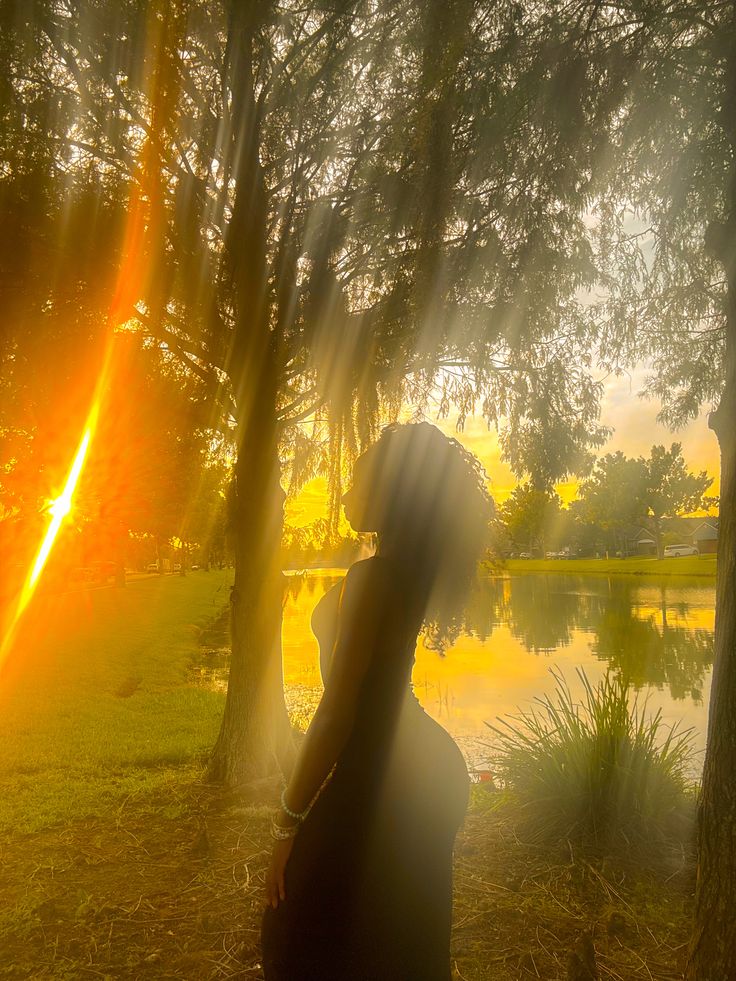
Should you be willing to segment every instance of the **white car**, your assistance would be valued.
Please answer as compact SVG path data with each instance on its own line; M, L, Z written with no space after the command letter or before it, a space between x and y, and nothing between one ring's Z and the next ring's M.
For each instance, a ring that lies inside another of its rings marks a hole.
M699 555L699 552L697 548L693 546L685 544L677 544L673 545L669 545L664 547L664 557L674 557Z

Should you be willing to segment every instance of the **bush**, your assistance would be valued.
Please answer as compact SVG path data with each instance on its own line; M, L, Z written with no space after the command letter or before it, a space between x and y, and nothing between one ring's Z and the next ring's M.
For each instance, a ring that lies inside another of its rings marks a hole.
M538 706L496 726L488 723L498 739L494 764L520 811L520 828L535 841L569 840L611 848L636 845L654 846L685 837L691 830L694 796L687 776L692 760L692 730L665 727L659 710L653 717L646 717L634 698L630 708L630 684L619 677L606 676L595 690L582 669L578 673L584 685L583 704L575 704L564 676L552 669L556 682L556 694L535 699Z

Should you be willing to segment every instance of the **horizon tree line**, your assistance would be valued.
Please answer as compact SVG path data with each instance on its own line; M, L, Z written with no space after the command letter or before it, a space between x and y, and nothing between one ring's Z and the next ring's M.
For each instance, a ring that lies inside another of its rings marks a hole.
M535 488L531 482L519 484L498 508L499 517L506 540L499 543L502 551L509 552L509 544L517 551L531 551L544 556L549 549L555 551L566 545L575 554L594 554L600 550L620 555L629 554L632 531L644 528L651 534L657 557L662 559L665 546L676 532L670 530L677 518L699 512L710 513L717 509L718 499L706 494L714 480L704 471L690 472L683 457L681 444L674 442L668 450L662 445L653 445L648 457L629 458L621 450L596 459L590 474L579 483L576 498L565 507L553 488Z

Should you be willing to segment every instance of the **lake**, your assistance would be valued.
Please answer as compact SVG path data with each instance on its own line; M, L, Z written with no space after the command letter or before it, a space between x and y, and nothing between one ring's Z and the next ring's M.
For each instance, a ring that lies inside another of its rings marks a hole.
M583 696L583 685L577 671L582 668L594 686L609 669L630 678L640 705L645 701L648 714L660 709L665 723L694 729L695 769L702 767L713 656L715 589L714 581L679 577L523 574L485 576L469 601L456 636L442 656L418 641L413 678L414 691L425 709L454 736L471 766L483 768L493 735L485 724L533 707L535 697L553 693L556 683L550 668L562 673L576 699ZM317 643L310 629L311 612L326 590L342 579L345 570L325 569L287 575L283 628L283 656L287 706L295 722L305 728L321 694ZM204 652L208 666L199 670L203 683L223 689L226 685L228 648L222 636L222 646Z
M454 736L472 766L482 766L493 734L484 723L532 707L534 697L554 692L556 682L549 669L559 669L577 698L584 688L576 670L582 668L593 685L610 669L630 678L640 705L647 699L647 712L661 711L664 722L693 728L697 763L702 765L713 655L715 584L710 580L614 576L525 574L484 577L468 604L459 633L443 656L418 642L413 679L415 693L426 710ZM289 575L283 627L284 674L290 711L306 722L321 692L317 644L309 626L312 610L326 590L344 576L344 570L310 570L303 576Z

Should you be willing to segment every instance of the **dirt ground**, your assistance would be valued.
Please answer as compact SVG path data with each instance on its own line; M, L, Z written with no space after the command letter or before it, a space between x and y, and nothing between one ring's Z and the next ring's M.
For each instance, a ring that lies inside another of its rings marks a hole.
M258 946L264 872L269 848L269 806L244 803L187 778L160 799L128 799L112 819L88 821L0 842L0 951L0 978L66 981L81 979L262 979ZM694 870L687 859L674 857L665 868L645 870L638 862L628 868L561 849L557 854L517 841L507 820L478 793L457 844L452 974L461 981L509 981L532 978L559 981L567 978L568 961L584 931L589 931L602 979L665 981L682 977Z

